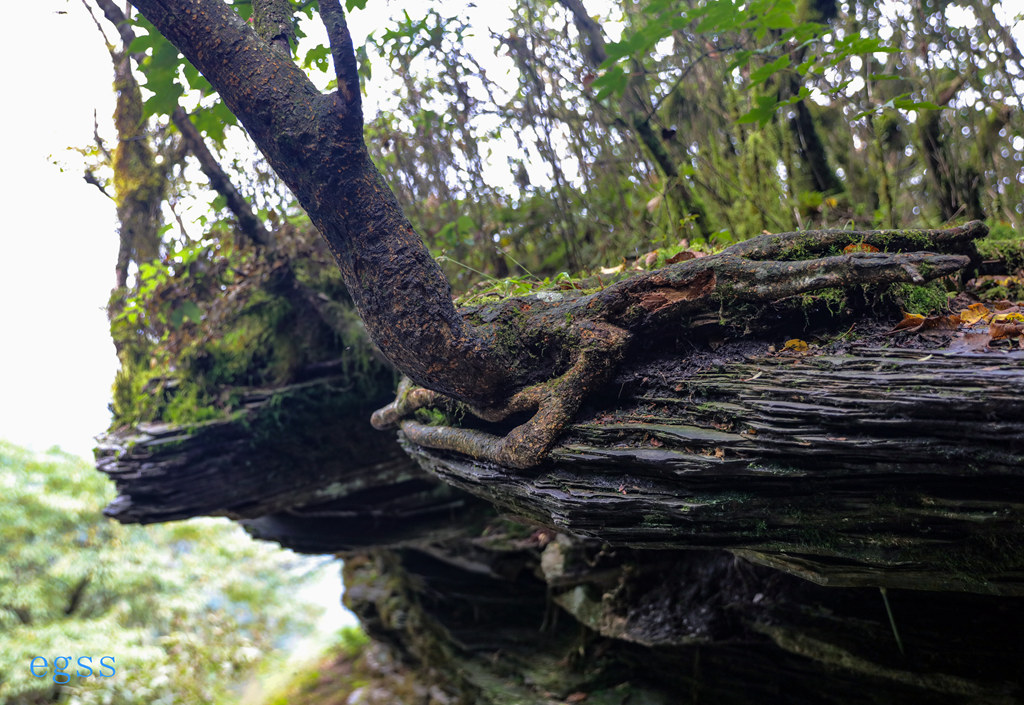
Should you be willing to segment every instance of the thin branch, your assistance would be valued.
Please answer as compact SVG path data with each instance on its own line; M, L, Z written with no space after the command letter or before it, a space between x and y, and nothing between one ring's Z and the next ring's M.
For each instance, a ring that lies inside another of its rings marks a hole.
M87 0L82 0L83 5L100 33L109 52L113 55L115 51L113 43L109 40L103 27L99 22L93 11L92 7Z
M589 42L589 60L592 65L599 66L607 59L604 36L601 26L591 18L580 0L559 0L559 3L571 12L578 30L581 34L585 35Z
M103 155L108 164L112 162L113 158L111 153L107 148L105 143L99 133L98 118L97 110L94 110L94 140L98 148Z
M227 207L235 217L242 232L257 244L268 247L272 244L271 236L264 224L255 214L252 207L233 185L216 158L211 152L199 132L192 123L184 109L179 106L172 114L171 119L181 134L185 144L199 162L201 169L208 179L210 186L225 198Z
M84 170L83 179L86 183L90 184L96 187L103 195L112 200L116 200L111 194L107 192L105 187L98 178L93 171L88 168Z
M72 616L81 605L85 590L91 580L91 575L87 574L78 581L72 590L69 596L68 603L64 610L64 616Z
M320 15L328 35L338 84L338 94L353 113L358 113L361 120L361 93L353 42L347 24L344 12L338 0L320 0Z

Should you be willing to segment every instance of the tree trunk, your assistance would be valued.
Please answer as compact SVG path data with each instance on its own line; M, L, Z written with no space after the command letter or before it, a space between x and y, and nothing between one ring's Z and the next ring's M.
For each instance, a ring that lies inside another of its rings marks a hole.
M493 404L509 391L508 361L496 355L492 345L464 323L453 307L450 287L370 159L363 140L359 81L344 15L336 0L323 3L319 9L331 39L339 88L334 94L321 94L288 55L259 38L229 6L219 0L137 0L132 4L203 73L246 129L282 180L288 185L330 247L358 311L376 345L392 363L416 381L460 399Z

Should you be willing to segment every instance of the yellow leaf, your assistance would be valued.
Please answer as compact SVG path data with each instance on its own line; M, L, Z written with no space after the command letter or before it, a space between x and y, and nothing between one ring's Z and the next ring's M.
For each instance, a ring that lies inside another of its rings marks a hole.
M1016 312L1012 312L995 315L990 322L1003 324L1016 323L1024 323L1024 313Z
M808 350L809 348L808 344L804 341L800 339L790 339L785 342L784 349L791 350L797 352L803 352Z
M986 318L991 313L987 307L981 303L975 303L960 312L960 318L961 322L968 325L972 325Z

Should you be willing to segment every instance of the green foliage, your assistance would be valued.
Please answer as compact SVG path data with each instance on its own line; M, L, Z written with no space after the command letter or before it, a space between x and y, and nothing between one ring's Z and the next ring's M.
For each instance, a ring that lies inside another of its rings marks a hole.
M361 628L356 626L345 626L339 630L335 638L336 648L348 658L354 658L360 655L370 642L369 638Z
M308 628L309 606L300 618L290 598L304 578L293 556L251 540L239 528L221 521L198 520L159 527L125 527L102 517L101 509L114 496L112 485L88 463L55 450L42 456L0 441L0 485L5 499L0 505L0 702L24 705L47 702L116 705L159 703L189 705L220 702L281 636ZM113 656L116 674L109 678L74 678L64 687L58 687L51 678L36 678L28 671L32 657L89 656L98 672L101 656Z
M752 94L753 107L737 118L740 124L756 123L763 127L782 109L808 98L812 90L803 84L794 95L787 96L776 90L758 94L752 90L773 81L780 81L790 68L802 79L819 76L854 57L898 52L898 48L887 44L878 37L849 34L837 39L830 25L804 18L805 11L792 0L712 0L681 12L677 1L655 0L647 5L643 20L620 40L607 46L608 57L603 66L604 71L593 83L599 100L625 94L629 62L648 63L661 42L686 29L720 44L726 36L735 42L728 70L734 76L744 76L741 87ZM874 109L895 108L902 110L935 109L934 103L914 99L907 93L890 99ZM840 96L847 86L848 82L829 87L828 95ZM892 74L877 73L870 76L874 81L894 79ZM793 60L798 56L804 59L794 67Z
M496 57L473 55L471 37L482 32L463 17L398 8L357 51L360 77L374 80L379 114L368 113L367 144L412 221L438 257L457 290L466 290L480 280L530 272L539 278L611 265L651 248L708 238L732 241L767 232L816 227L938 225L943 219L977 217L965 207L975 198L987 213L1021 227L1024 184L1018 179L1022 118L1006 101L1017 93L999 45L1005 33L982 3L976 10L977 32L953 26L941 12L925 21L899 6L815 3L792 0L712 0L691 5L669 0L614 3L598 23L622 28L620 40L605 44L607 59L599 69L587 57L592 48L560 3L519 2L493 42ZM220 145L233 119L205 82L163 39L150 32L131 47L148 55L141 69L152 95L146 105L157 123L186 89L202 96L191 119L204 135ZM265 166L236 170L271 213L291 204ZM299 61L312 74L330 71L329 48L301 38ZM316 19L317 3L295 1L297 15ZM192 309L165 312L187 330ZM251 4L235 3L233 7L245 18ZM362 9L367 2L348 0L347 9ZM152 30L139 18L138 32ZM922 60L935 70L916 70Z

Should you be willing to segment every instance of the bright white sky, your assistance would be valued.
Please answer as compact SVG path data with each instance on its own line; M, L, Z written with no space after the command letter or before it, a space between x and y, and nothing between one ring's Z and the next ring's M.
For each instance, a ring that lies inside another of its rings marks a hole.
M104 307L114 282L117 241L113 203L82 180L81 173L61 173L50 158L64 160L68 145L87 145L92 139L94 107L107 122L113 109L112 68L108 54L81 7L59 0L37 0L6 7L8 26L19 28L0 44L0 66L4 67L5 108L0 116L4 141L4 164L0 172L0 197L4 214L0 228L0 438L43 451L52 445L91 458L92 436L104 430L110 421L107 407L117 362L108 334Z

